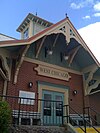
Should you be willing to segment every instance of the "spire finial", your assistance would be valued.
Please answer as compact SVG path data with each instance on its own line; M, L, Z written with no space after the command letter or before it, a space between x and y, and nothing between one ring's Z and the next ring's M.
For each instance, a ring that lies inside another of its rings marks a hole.
M36 15L37 17L37 13L36 11Z
M66 18L68 17L67 14L68 13L65 14Z

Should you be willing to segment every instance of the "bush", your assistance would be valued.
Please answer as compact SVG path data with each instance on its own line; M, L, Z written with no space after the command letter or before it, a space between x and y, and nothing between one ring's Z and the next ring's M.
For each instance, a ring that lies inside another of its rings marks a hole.
M11 123L11 111L9 107L9 104L5 101L0 101L0 133L8 133L9 124Z

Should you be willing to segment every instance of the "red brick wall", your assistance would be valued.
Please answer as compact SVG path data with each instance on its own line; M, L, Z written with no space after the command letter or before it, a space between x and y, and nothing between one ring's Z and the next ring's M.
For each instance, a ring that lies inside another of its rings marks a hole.
M99 115L100 114L100 102L99 101L100 101L100 92L87 96L89 100L89 107L91 107L93 110L90 109L90 111L89 112L92 112L90 113L91 114L91 118L94 118L96 121L93 121L94 124L97 124L97 122L95 122L99 120L100 121L100 115ZM95 113L95 111L98 113ZM93 111L94 110L94 111ZM98 123L99 123L99 122Z
M100 112L100 92L93 94L89 96L90 107L94 107L92 108L94 109L98 112Z
M74 108L77 112L82 113L83 111L83 106L84 102L83 99L84 101L83 91L83 87L82 76L74 74L71 74L71 80L69 82L70 89L69 93L70 91L69 96L69 100L70 106ZM77 90L77 94L75 96L73 93L74 90Z
M61 80L56 79L43 76L41 76L37 75L37 72L33 69L38 65L31 63L27 62L23 62L22 66L21 67L18 75L18 79L17 84L13 85L12 82L13 84L13 77L10 83L9 81L8 88L8 95L18 96L19 94L19 90L30 91L30 92L33 91L36 93L36 99L38 95L37 90L37 81L43 81L52 83L57 84L69 86L70 90L69 91L69 102L72 107L76 110L80 112L82 112L83 102L83 91L82 93L83 87L82 80L82 76L74 74L71 74L70 72L71 78L69 82L68 82ZM31 88L28 87L28 83L30 82L33 82L33 87ZM77 95L73 95L73 90L77 89L75 90L77 90Z
M9 82L8 87L9 88L8 91L8 95L12 95L17 96L19 95L19 90L27 91L34 92L32 91L37 92L37 85L35 81L36 81L36 73L37 72L33 71L33 67L35 66L37 66L31 63L24 62L21 67L18 75L18 79L16 84L14 86L13 81L13 75L12 78L11 82ZM33 87L31 88L28 87L28 83L30 82L33 82Z

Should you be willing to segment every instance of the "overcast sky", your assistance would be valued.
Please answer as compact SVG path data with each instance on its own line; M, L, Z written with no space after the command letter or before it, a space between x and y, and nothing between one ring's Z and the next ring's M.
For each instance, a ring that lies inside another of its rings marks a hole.
M36 14L37 11L38 16L43 18L51 22L55 23L65 18L65 14L67 13L69 18L75 27L79 32L83 38L84 40L90 48L99 61L100 62L99 46L100 40L100 36L99 38L100 32L100 0L0 0L0 33L8 35L12 37L17 38L19 39L20 37L19 33L16 32L16 30L28 13L31 13Z

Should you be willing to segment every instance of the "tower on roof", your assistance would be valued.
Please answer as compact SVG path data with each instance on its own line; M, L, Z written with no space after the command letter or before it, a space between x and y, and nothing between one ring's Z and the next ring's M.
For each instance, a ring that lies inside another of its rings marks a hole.
M17 29L17 31L21 33L21 39L26 39L33 36L34 35L38 33L48 27L52 25L53 23L47 21L37 16L30 13L27 15L27 16Z

